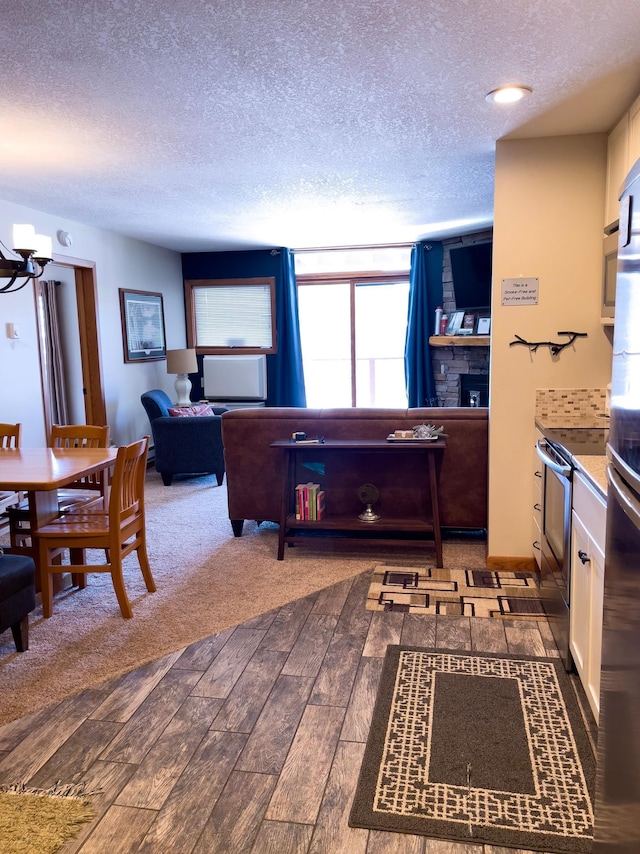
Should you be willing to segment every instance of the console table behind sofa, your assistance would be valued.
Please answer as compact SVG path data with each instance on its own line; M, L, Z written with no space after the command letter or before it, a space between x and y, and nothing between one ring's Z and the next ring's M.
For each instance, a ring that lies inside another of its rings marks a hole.
M244 519L279 522L284 476L281 452L270 446L274 442L288 438L295 432L304 432L310 437L323 436L328 440L383 440L396 429L409 429L421 423L443 426L447 437L446 450L443 456L439 487L441 526L450 529L484 529L487 525L488 448L488 409L457 407L405 409L317 409L268 407L224 412L222 416L222 432L227 482L229 515L235 536L240 536Z

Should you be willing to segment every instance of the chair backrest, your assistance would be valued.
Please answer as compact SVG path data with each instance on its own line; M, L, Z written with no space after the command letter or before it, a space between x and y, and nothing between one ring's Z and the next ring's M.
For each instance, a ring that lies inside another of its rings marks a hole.
M109 426L98 426L81 424L79 425L53 425L51 429L49 444L51 448L108 448L110 431Z
M49 446L53 448L107 448L109 444L110 430L109 426L100 426L81 424L77 425L52 425L50 435ZM103 470L86 476L65 486L65 490L72 489L90 489L98 491L105 495L108 478L108 470Z
M109 503L109 526L112 531L121 530L123 525L129 525L141 520L144 524L144 488L149 440L150 436L144 436L141 440L126 446L119 446L113 473Z
M147 413L151 424L157 417L169 417L168 409L173 405L167 393L160 389L153 389L141 395L141 401Z
M0 423L0 448L19 448L21 444L21 423L14 424Z

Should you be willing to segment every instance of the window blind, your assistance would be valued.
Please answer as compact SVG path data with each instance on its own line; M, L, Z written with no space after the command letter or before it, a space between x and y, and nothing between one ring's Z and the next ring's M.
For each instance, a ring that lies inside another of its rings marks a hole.
M196 335L196 347L239 347L272 348L271 290L268 284L240 285L200 286L193 289Z

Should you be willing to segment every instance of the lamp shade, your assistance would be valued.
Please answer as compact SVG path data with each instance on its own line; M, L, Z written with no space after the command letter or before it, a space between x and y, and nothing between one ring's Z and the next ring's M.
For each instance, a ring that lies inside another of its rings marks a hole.
M175 349L166 351L167 365L167 372L170 374L183 374L196 373L198 369L195 349Z
M34 254L36 258L43 258L52 259L52 241L49 236L35 233L35 242Z
M27 250L35 251L36 247L36 236L34 227L29 224L13 224L13 248Z

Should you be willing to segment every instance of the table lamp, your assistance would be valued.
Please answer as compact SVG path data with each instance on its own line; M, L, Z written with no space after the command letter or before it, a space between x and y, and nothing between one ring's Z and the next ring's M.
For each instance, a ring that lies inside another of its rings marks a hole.
M191 404L190 395L192 384L188 376L189 373L196 373L198 369L195 349L175 349L166 351L167 365L167 372L170 374L176 374L175 387L177 398L176 405L181 406L187 406Z

